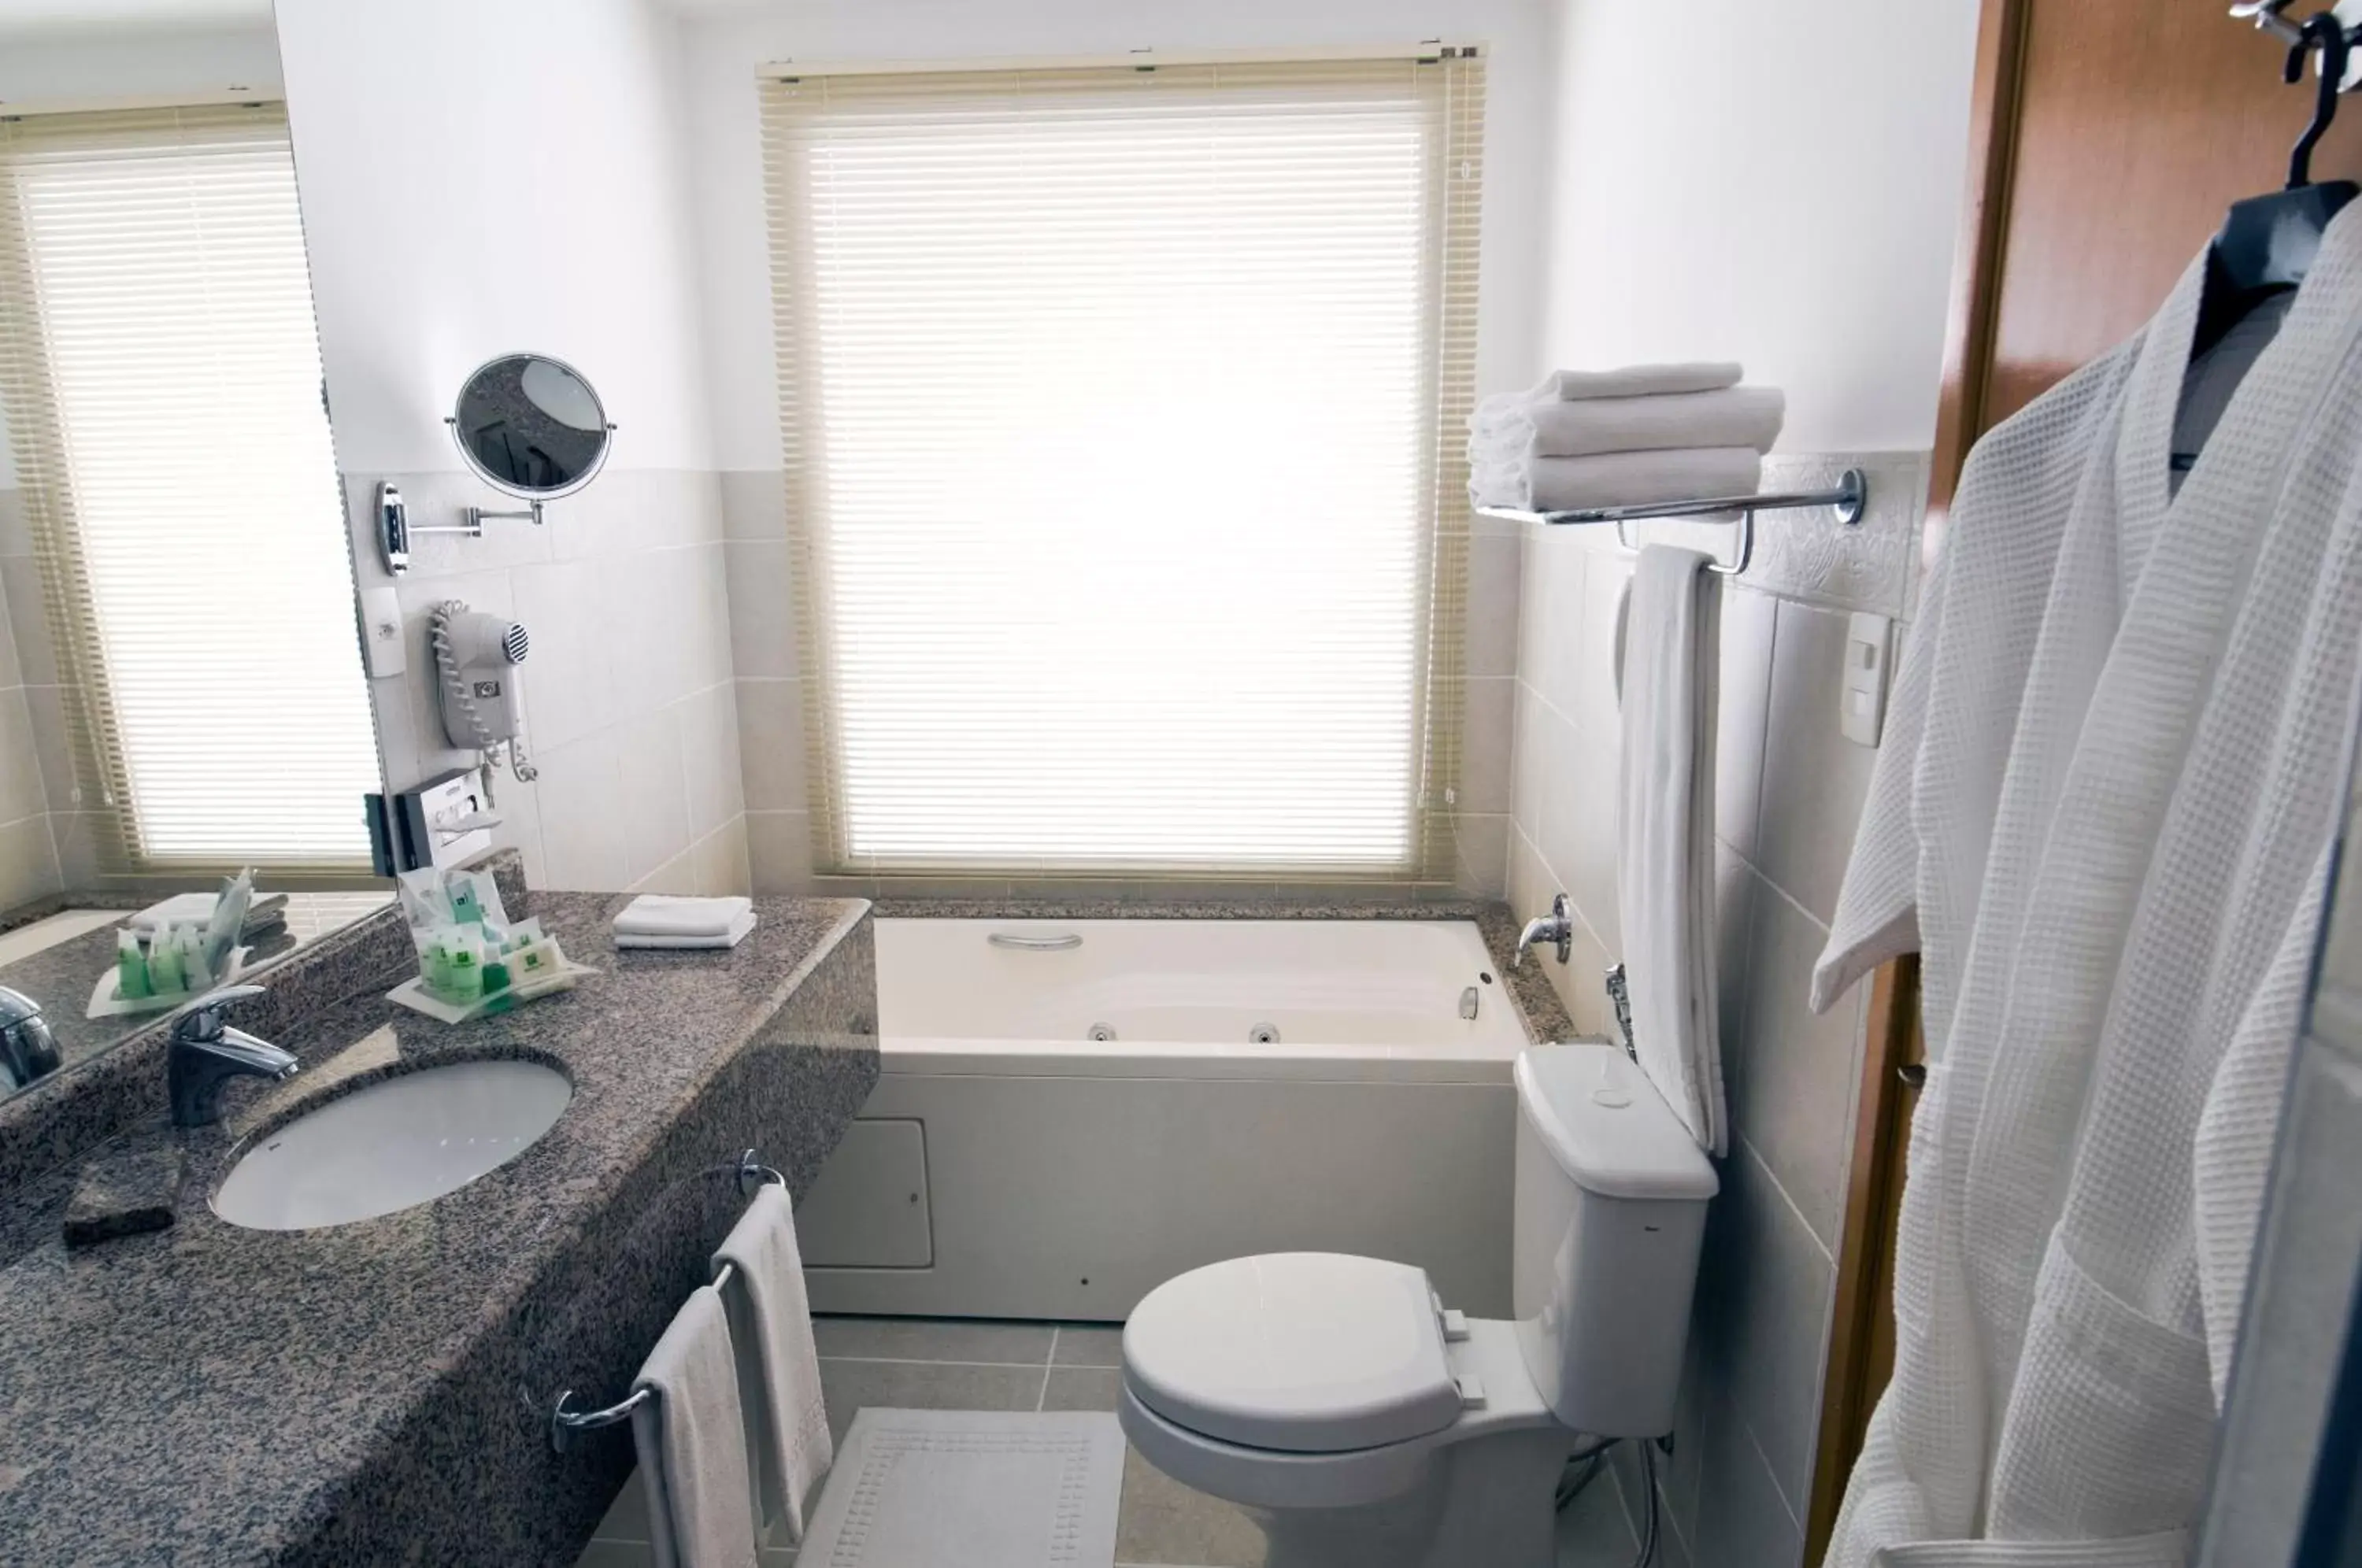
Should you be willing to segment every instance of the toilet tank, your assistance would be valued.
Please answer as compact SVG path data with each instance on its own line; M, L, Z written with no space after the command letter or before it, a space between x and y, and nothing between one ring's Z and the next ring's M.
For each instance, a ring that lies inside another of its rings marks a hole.
M1648 1437L1671 1431L1708 1201L1717 1190L1717 1177L1706 1156L1642 1072L1617 1048L1602 1044L1534 1046L1519 1055L1514 1070L1518 1103L1514 1182L1513 1289L1518 1346L1536 1386L1559 1419L1578 1431L1603 1437Z

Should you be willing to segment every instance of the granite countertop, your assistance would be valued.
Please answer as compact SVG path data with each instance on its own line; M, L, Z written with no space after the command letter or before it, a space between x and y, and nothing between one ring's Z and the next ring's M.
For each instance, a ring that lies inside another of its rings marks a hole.
M1522 924L1505 902L1471 899L1440 899L1399 902L1349 898L1331 902L1243 899L1034 898L922 897L887 894L875 900L874 911L878 918L992 919L1345 920L1468 921L1477 927L1529 1039L1540 1044L1580 1039L1566 1007L1545 971L1546 949L1530 955L1522 966L1513 962Z
M108 1143L111 1158L176 1144L184 1170L172 1228L69 1252L60 1231L80 1162L31 1180L0 1214L0 1557L29 1562L570 1562L631 1463L628 1429L613 1429L557 1456L546 1441L549 1403L567 1386L599 1403L617 1397L738 1210L734 1157L750 1145L803 1192L877 1079L873 944L859 900L761 899L756 932L729 953L616 952L605 928L614 897L535 893L532 910L575 958L601 968L573 991L454 1030L366 994L319 1012L281 1040L305 1066L285 1085L238 1082L222 1125L179 1134L156 1118ZM206 1201L245 1141L318 1102L401 1070L481 1056L540 1058L567 1071L575 1094L553 1130L517 1159L439 1200L374 1220L304 1232L243 1231L215 1217Z

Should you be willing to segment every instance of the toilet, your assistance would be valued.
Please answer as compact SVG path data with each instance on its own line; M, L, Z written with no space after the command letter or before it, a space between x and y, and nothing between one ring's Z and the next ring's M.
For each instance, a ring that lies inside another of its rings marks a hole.
M1602 1439L1658 1436L1671 1430L1706 1208L1718 1185L1709 1161L1639 1069L1611 1046L1530 1047L1517 1059L1512 1320L1468 1319L1437 1297L1421 1268L1338 1253L1290 1253L1236 1258L1180 1274L1143 1297L1123 1331L1120 1423L1141 1455L1174 1480L1239 1505L1266 1534L1266 1568L1542 1568L1553 1562L1554 1490L1567 1459Z

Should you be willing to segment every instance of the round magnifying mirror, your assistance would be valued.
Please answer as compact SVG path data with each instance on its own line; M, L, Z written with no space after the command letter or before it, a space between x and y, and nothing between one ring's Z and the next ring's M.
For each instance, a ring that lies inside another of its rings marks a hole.
M489 360L466 378L448 425L470 465L487 482L510 494L539 500L566 495L584 486L596 475L607 457L613 429L588 380L568 364L548 356L514 353Z

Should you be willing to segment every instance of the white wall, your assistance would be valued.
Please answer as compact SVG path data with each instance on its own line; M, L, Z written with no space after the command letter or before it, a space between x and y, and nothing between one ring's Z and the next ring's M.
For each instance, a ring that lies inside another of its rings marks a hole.
M1166 0L812 0L760 14L688 17L683 26L683 61L701 254L700 259L719 468L777 470L781 463L756 78L758 66L778 61L956 60L1109 54L1138 49L1240 49L1387 44L1437 38L1489 46L1479 363L1480 390L1489 391L1538 374L1548 118L1547 0L1195 0L1184 6Z
M1576 367L1683 358L1740 359L1753 380L1787 388L1791 410L1781 449L1798 452L1926 448L1932 441L1953 242L1961 193L1977 5L1971 0L1699 0L1678 7L1616 0L1561 0L1555 49L1560 74L1545 340L1554 362Z
M646 0L405 0L396 6L337 0L280 0L280 38L340 464L348 472L436 470L456 462L442 420L469 369L497 353L529 349L571 360L593 381L619 429L613 463L623 469L709 469L684 172L672 87L673 19Z
M468 760L448 745L436 706L425 622L445 597L525 623L533 641L523 686L538 783L500 785L498 840L520 848L536 887L732 893L746 887L746 855L731 673L720 502L707 432L672 15L649 0L406 0L403 6L280 0L281 41L332 415L361 588L388 583L369 528L377 481L400 483L415 525L447 525L463 506L501 501L463 469L442 422L466 372L495 353L527 349L569 359L592 381L618 429L609 469L581 492L548 504L546 526L495 521L483 538L422 537L399 588L411 669L370 686L387 783L402 790Z

